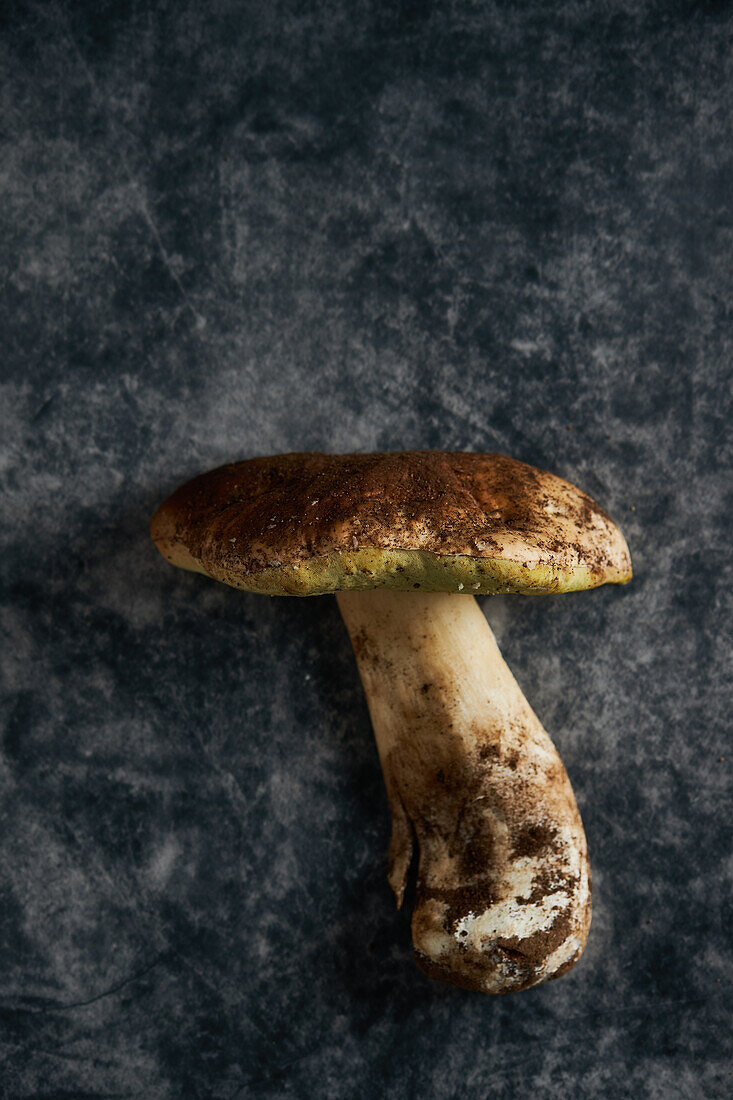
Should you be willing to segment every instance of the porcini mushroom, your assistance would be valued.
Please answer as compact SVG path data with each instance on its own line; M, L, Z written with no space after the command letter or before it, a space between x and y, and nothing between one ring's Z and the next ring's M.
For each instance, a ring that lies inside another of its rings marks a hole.
M587 939L591 909L591 885L585 835L573 791L559 755L499 653L489 625L472 595L500 593L559 593L631 580L631 563L622 533L588 496L561 478L501 455L425 451L381 454L290 454L229 464L186 483L161 506L150 525L153 540L168 561L241 589L273 595L335 594L352 642L371 715L393 821L388 877L399 907L415 847L420 858L412 928L416 963L430 976L491 994L519 990L562 975L579 959Z

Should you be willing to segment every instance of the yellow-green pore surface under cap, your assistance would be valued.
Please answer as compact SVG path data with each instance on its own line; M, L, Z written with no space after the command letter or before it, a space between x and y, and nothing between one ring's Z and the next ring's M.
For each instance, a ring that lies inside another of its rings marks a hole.
M153 520L150 532L161 553L173 564L203 573L236 588L272 595L315 595L373 588L473 594L566 592L630 580L631 564L623 535L609 517L582 491L556 476L501 455L442 452L402 452L365 455L292 454L244 461L219 468L184 485L161 506Z
M196 570L233 587L263 594L305 596L329 594L339 591L379 588L399 591L452 592L476 595L504 593L542 594L568 592L592 588L604 583L625 583L630 577L619 572L617 576L595 574L586 566L561 567L556 565L519 563L508 560L472 557L465 555L438 555L428 551L393 549L359 549L337 552L285 566L270 566L252 574L244 574L218 566L210 571L197 564Z

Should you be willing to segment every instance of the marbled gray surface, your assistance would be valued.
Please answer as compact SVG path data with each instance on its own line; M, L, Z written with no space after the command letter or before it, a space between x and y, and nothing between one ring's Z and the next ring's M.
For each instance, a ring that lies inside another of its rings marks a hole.
M2 1096L18 1100L309 1098L711 1098L731 1095L731 617L730 611L732 123L731 6L700 2L395 2L98 2L10 4L0 44L1 94L2 670L0 973ZM412 966L407 915L396 915L385 878L388 812L365 704L335 601L250 597L169 568L147 539L153 508L182 479L232 458L290 450L363 450L423 447L503 451L577 481L609 510L628 535L637 576L630 587L555 598L496 598L483 603L508 660L565 759L586 823L594 870L595 915L587 954L572 975L543 988L494 1000L429 982Z

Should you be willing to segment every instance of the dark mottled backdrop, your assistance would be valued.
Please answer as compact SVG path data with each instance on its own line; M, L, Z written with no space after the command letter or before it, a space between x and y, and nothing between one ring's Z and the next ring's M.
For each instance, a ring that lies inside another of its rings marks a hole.
M730 604L731 370L733 11L726 3L633 0L274 3L266 0L37 2L6 7L1 50L1 234L3 755L0 773L0 972L2 1095L17 1100L308 1098L710 1098L731 1095L731 959ZM637 572L632 586L557 598L496 598L483 604L510 664L564 756L584 815L593 859L596 913L585 959L569 977L538 990L494 1000L428 982L412 967L407 915L395 913L385 877L388 812L364 700L335 601L250 597L167 567L147 539L153 507L181 480L227 459L295 449L356 450L429 447L502 451L562 474L598 497L626 531Z

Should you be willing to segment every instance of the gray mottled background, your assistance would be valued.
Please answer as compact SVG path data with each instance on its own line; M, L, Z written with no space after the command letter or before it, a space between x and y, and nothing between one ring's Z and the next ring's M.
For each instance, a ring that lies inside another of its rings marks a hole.
M731 1094L731 663L730 568L733 114L733 9L723 2L391 2L222 0L155 2L11 3L4 16L0 50L0 356L2 383L2 763L0 767L0 1094L13 1100L309 1098L716 1098ZM408 916L395 913L385 877L388 813L371 729L347 639L333 599L275 600L241 594L167 567L147 539L154 506L183 479L231 458L283 451L433 448L504 451L577 481L609 510L628 535L637 575L631 587L555 598L495 598L484 605L507 658L564 756L586 821L596 884L594 926L583 962L569 977L541 989L494 1000L429 982L411 964Z

